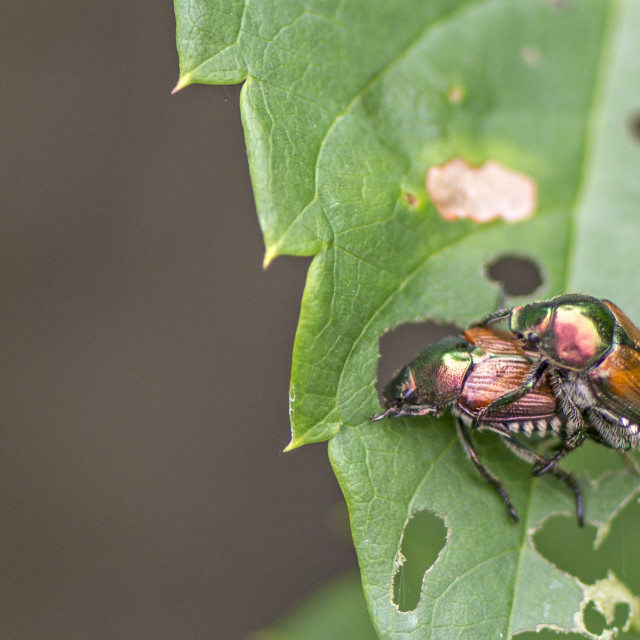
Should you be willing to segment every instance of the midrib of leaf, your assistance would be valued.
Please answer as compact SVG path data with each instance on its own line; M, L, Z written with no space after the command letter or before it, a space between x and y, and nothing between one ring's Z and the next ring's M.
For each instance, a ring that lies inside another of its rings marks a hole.
M522 565L522 561L524 554L527 550L527 537L532 534L528 526L522 527L522 536L520 541L517 564L516 570L514 574L514 586L512 590L512 596L511 605L509 609L509 615L506 627L508 635L507 637L511 637L513 625L513 615L515 608L520 581L520 576ZM533 493L537 484L536 482L531 482L528 494L528 500L526 508L524 511L527 515L526 522L529 524Z
M430 477L435 466L454 445L459 446L458 438L452 438L450 444L434 459L433 463L425 473L419 483L418 482L408 505L408 509L409 513L412 513L422 506L415 504L417 494L424 484Z

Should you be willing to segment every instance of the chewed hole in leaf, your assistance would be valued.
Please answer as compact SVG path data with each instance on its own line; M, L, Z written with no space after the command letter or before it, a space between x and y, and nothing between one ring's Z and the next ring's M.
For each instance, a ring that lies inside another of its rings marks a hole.
M596 528L589 525L579 527L576 518L565 516L556 516L547 519L542 528L535 533L533 537L534 546L539 553L560 569L577 577L583 582L591 584L598 580L606 577L608 568L593 548L596 536Z
M487 273L490 279L500 283L506 294L511 295L527 295L531 294L541 286L542 280L540 270L534 261L523 257L513 256L503 256L495 259L488 264L486 268Z
M636 142L640 143L640 111L635 111L629 118L629 129L633 138Z
M584 584L591 584L606 577L610 571L634 593L640 592L640 556L637 552L637 532L640 528L640 505L634 499L615 517L607 535L597 549L593 548L597 530L591 526L579 527L574 518L562 516L549 518L533 537L534 545L538 552L560 569L578 577ZM585 506L587 520L589 515L589 505L588 500Z
M477 223L484 223L497 219L514 222L526 219L532 215L537 205L537 187L532 178L507 168L491 160L480 167L473 167L460 158L456 158L444 164L429 168L426 177L426 190L439 213L447 222L462 218L467 218Z
M601 545L597 548L596 555L600 557L600 564L607 567L635 594L640 593L640 555L637 550L637 533L640 529L640 506L637 500L632 500L618 515L612 523L611 529Z
M379 344L380 356L378 363L377 389L380 393L386 384L398 370L410 362L423 350L431 344L447 336L458 335L461 331L453 325L436 324L432 321L419 324L411 324L403 325L382 337Z
M591 600L583 611L583 619L585 627L588 631L596 635L601 635L607 626L607 621L603 614L596 608L595 604Z
M630 615L630 606L626 603L619 603L615 606L613 623L611 626L618 629L623 629L627 623Z
M396 560L397 568L393 578L393 601L401 612L413 611L419 603L422 585L426 571L433 565L446 541L446 528L442 519L429 510L420 510L411 514L405 525L400 550Z

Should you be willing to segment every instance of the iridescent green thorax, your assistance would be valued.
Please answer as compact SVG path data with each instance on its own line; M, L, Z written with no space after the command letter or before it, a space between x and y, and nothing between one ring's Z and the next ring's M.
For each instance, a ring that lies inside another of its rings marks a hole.
M462 338L452 337L441 341L424 350L414 360L410 366L414 382L416 386L416 402L442 407L455 401L462 391L465 376L471 364L471 356L469 352L469 343Z
M515 334L522 336L525 341L535 346L544 357L557 366L574 371L583 371L597 364L612 348L616 324L614 316L601 299L574 293L557 297L550 301L534 303L514 308L511 314L510 327Z

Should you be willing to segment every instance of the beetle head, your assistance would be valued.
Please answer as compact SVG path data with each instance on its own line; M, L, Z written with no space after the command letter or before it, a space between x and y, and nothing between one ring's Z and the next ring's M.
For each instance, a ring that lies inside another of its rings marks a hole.
M552 313L552 309L549 302L539 302L520 306L513 308L510 317L510 328L513 333L524 341L528 346L537 347L541 340L542 336L548 333L549 324Z
M412 371L411 364L408 364L401 369L386 385L383 392L383 396L387 407L399 408L403 405L408 404L412 404L416 394L416 386Z
M469 343L462 338L451 338L444 339L422 351L412 362L401 369L384 388L383 395L387 409L392 409L391 414L402 415L402 408L419 405L424 408L424 414L438 415L444 407L456 400L461 393L466 373L471 363L471 356L469 352Z

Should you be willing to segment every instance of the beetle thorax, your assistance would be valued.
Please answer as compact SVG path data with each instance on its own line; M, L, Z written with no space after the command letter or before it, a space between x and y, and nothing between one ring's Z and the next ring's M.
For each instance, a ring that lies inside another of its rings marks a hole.
M561 307L556 310L550 329L543 338L539 347L551 361L560 366L577 371L583 371L598 361L610 347L610 343L604 341L592 319L579 312L577 309L569 307Z

